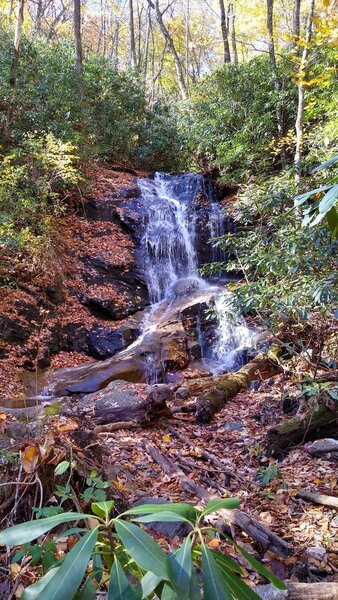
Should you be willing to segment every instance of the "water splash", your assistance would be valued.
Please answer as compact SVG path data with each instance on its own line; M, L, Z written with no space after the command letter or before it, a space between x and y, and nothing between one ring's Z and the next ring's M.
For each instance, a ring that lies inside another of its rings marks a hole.
M234 309L232 293L226 291L215 298L215 311L218 322L218 327L216 331L216 339L212 347L211 358L211 369L214 374L218 374L230 370L234 370L242 365L242 353L244 349L252 347L254 343L254 333L250 331L243 317Z

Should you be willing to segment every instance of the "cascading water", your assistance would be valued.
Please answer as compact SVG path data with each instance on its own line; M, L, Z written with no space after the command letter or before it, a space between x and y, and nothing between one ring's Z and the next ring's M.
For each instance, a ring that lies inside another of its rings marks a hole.
M197 256L195 246L196 230L195 226L196 216L192 202L201 186L200 176L183 175L174 177L157 173L154 180L138 180L147 213L144 233L141 244L143 250L148 290L151 302L156 303L168 297L176 282L185 278L189 278L193 287L198 288L205 284L198 274Z
M196 320L196 333L201 349L200 355L205 365L211 372L220 373L236 367L236 359L241 348L252 344L252 337L242 317L233 314L229 318L230 292L223 294L223 290L219 287L210 284L199 276L197 242L202 228L206 241L224 234L224 216L215 196L210 182L202 175L188 174L174 176L157 173L153 180L141 179L138 182L141 192L141 200L146 212L141 246L147 284L152 307L152 317L144 324L142 338L146 336L151 323L154 331L154 318L161 308L165 311L174 300L182 296L186 296L198 290L209 290L213 292L214 299L213 304L216 310L218 323L213 343L206 341L200 326L200 315ZM153 355L145 357L146 380L153 382L157 380L157 373L154 372L156 361ZM224 260L222 249L216 248L211 251L211 260Z

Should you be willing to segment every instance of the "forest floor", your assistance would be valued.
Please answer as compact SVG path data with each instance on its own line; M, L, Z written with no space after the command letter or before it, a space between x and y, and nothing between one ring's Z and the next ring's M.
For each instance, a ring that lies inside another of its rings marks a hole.
M329 495L337 493L337 462L312 457L307 451L307 445L303 443L292 448L278 460L268 455L266 441L267 431L277 423L290 417L283 415L282 402L286 392L293 394L297 380L280 375L252 390L238 395L224 406L209 425L198 425L191 414L176 413L170 420L163 420L149 428L123 429L94 437L93 431L83 431L83 424L75 418L66 418L54 413L54 404L45 407L46 418L37 427L27 428L21 417L10 416L10 409L0 413L1 461L2 482L21 480L23 492L19 499L15 492L8 497L0 496L0 511L4 516L1 523L14 523L17 519L30 518L32 507L37 505L38 490L26 483L38 473L44 485L44 497L39 500L45 505L55 502L55 486L64 480L54 476L55 466L71 455L77 463L74 485L75 502L84 509L89 508L82 496L85 479L93 468L111 484L110 494L125 507L145 497L155 497L170 501L184 501L197 505L202 500L188 491L187 480L204 488L210 495L240 497L242 510L256 518L291 545L290 556L283 557L259 544L238 529L232 531L238 541L259 558L280 578L302 581L338 581L338 514L334 509L307 502L297 496L298 491L304 489ZM88 222L80 213L65 218L59 226L64 246L58 258L62 263L64 285L62 299L47 317L35 321L29 317L35 307L43 309L46 301L43 292L47 282L42 272L30 280L28 270L23 285L6 293L2 291L0 299L0 315L10 327L13 321L21 326L16 332L23 337L19 344L14 340L3 343L0 375L1 396L13 397L23 391L22 373L24 367L33 372L44 345L50 344L50 334L56 321L65 332L70 324L107 327L111 322L95 317L83 303L84 259L89 247L123 268L130 263L130 239L111 223L108 234L101 220ZM94 167L89 176L93 182L87 196L113 202L112 193L133 186L136 175ZM92 359L78 351L60 351L51 357L50 369L76 365ZM157 530L152 533L167 550L176 547L180 540L178 534L168 537ZM25 562L23 570L10 570L11 583L19 590L31 565ZM19 438L2 444L7 429L15 425L24 432ZM210 544L235 555L234 549L216 537ZM27 447L36 449L34 460L25 465L23 456ZM248 583L258 583L258 575L246 565ZM216 461L206 460L203 451L212 454ZM153 449L163 459L155 462ZM121 323L122 319L114 321L114 328ZM5 570L8 556L3 554ZM114 256L109 255L114 247Z
M227 497L236 496L241 499L241 509L259 520L291 545L291 555L284 558L268 549L264 550L245 534L238 532L238 539L247 550L258 556L279 578L313 582L325 579L338 581L338 516L336 510L306 502L297 497L298 490L305 489L331 495L337 488L337 463L312 457L308 453L304 444L294 447L279 461L266 455L266 436L268 429L280 420L281 400L285 383L280 376L271 384L263 383L258 390L240 394L228 403L209 425L197 425L192 416L181 415L150 429L122 430L108 436L100 434L100 443L105 445L115 476L113 483L121 494L132 504L144 496L157 497L173 502L182 501L200 505L200 499L188 492L181 473L166 473L147 451L152 444L163 457L169 458L180 471L193 482L207 489L210 494ZM224 472L202 456L203 451L210 453L224 465ZM178 539L163 540L164 545L169 549L178 544ZM257 579L257 574L248 570L248 582ZM225 545L217 538L211 543L216 547ZM229 545L226 550L235 556L235 552ZM174 432L186 439L178 438Z

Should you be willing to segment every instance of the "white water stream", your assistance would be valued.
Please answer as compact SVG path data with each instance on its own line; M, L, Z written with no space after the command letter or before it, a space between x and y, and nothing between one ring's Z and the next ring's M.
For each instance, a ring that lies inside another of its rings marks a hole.
M156 330L156 321L171 305L180 296L188 297L199 290L212 293L214 306L218 322L215 340L211 347L206 348L202 332L197 330L201 348L201 355L206 368L215 374L236 368L240 351L253 344L253 336L242 317L231 308L231 293L222 287L209 284L198 272L197 227L200 210L204 210L207 221L204 225L208 230L208 239L222 235L224 231L224 217L223 210L214 195L211 185L205 177L196 174L170 175L157 173L153 180L145 179L137 180L141 191L141 200L146 210L143 236L141 242L146 280L152 307L144 323L141 337L134 343L139 344L149 332ZM223 258L221 251L216 247L212 252L212 260L219 260ZM148 379L153 380L150 357L147 361Z

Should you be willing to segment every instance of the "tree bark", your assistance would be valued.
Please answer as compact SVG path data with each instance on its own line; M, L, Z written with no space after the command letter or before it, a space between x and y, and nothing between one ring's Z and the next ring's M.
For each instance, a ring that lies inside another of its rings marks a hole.
M229 34L228 21L224 3L224 0L219 0L220 13L221 17L221 28L223 44L223 60L224 64L232 62L231 61L229 42Z
M278 138L280 141L283 137L284 133L284 122L283 113L280 101L279 95L281 91L281 83L278 72L275 51L274 35L273 16L273 0L267 0L267 20L268 42L269 60L274 82L274 87L277 94L276 105L276 115ZM281 158L283 167L286 163L285 150L282 146L281 151Z
M270 454L277 454L292 445L303 442L312 437L319 436L332 432L336 432L338 420L338 407L332 411L324 405L326 404L321 404L315 410L309 411L304 416L296 416L289 420L269 430L267 437L267 443Z
M294 50L296 50L299 39L300 33L300 16L301 0L294 0L293 19L293 29L292 33L293 35L292 46Z
M17 11L15 25L14 39L13 50L13 54L11 67L10 74L10 84L13 89L16 89L17 85L17 77L19 62L20 42L22 25L24 17L24 0L18 0Z
M238 62L237 45L236 40L235 23L235 19L234 4L230 2L228 9L228 19L230 36L231 46L230 45L231 63L237 66Z
M315 0L309 0L309 7L306 30L306 36L298 74L299 78L298 89L298 106L295 126L296 134L296 147L294 161L296 171L295 178L296 185L300 183L301 175L302 148L303 146L303 120L305 101L305 91L303 82L305 75L308 60L309 46L311 41L312 27L312 22L314 11Z
M81 104L84 98L83 71L83 59L82 46L81 23L81 0L74 0L73 11L73 16L74 36L75 40L76 60L76 68L78 80L79 96Z
M217 378L216 384L198 398L196 409L196 418L198 422L207 423L212 419L213 415L221 410L226 402L234 397L240 392L246 390L251 382L258 379L266 379L274 375L282 372L282 368L279 362L279 357L281 353L280 347L273 344L267 354L259 354L249 363L243 367L236 373L229 373Z
M182 99L186 99L187 95L184 72L182 64L179 56L177 52L171 35L163 20L163 14L160 9L159 4L159 0L155 0L155 3L151 0L147 0L148 4L154 11L157 23L162 34L164 38L169 51L173 58L176 72L177 80L178 85Z
M130 66L133 71L136 67L136 54L135 37L134 14L133 0L129 0L129 56Z

